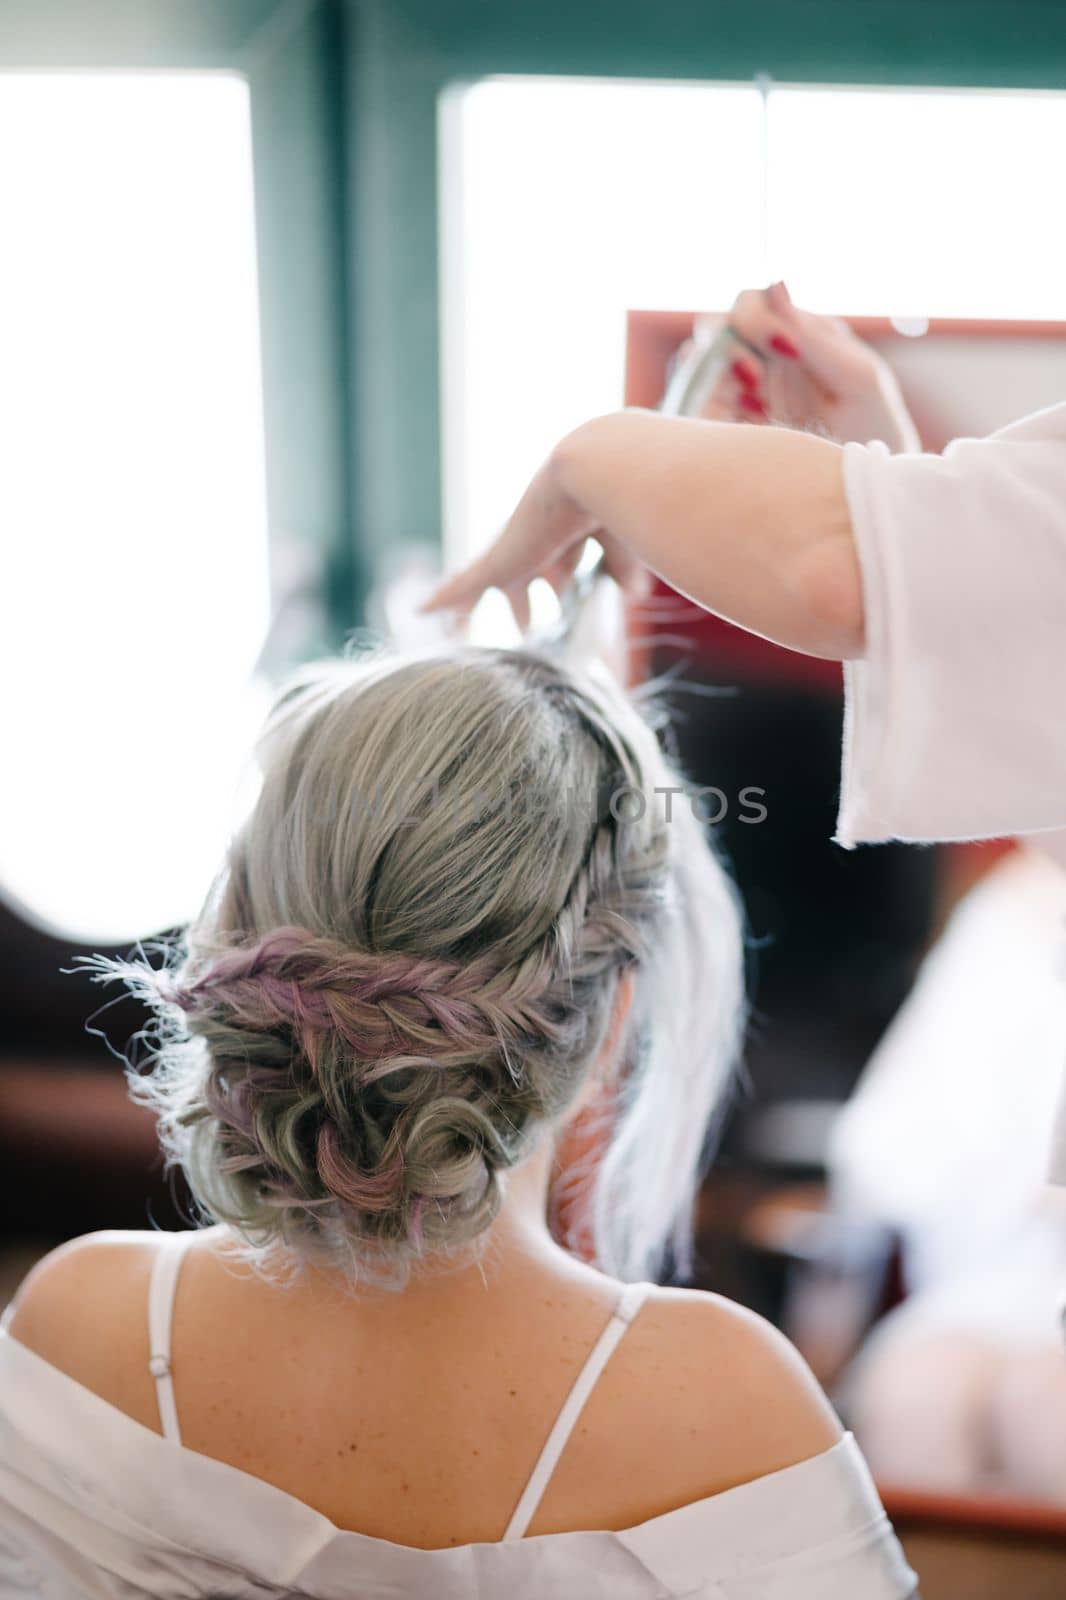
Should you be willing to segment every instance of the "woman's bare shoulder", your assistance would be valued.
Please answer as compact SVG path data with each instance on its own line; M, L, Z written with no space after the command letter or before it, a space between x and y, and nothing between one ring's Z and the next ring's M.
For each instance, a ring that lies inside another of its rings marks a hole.
M48 1253L33 1267L16 1293L7 1326L8 1334L53 1366L108 1399L117 1400L128 1382L141 1391L147 1371L147 1304L151 1266L160 1245L160 1233L150 1230L104 1230L74 1238Z
M31 1269L15 1294L13 1316L9 1330L23 1343L33 1344L36 1333L66 1319L76 1305L82 1305L90 1314L106 1289L116 1291L147 1274L154 1250L154 1235L148 1230L103 1230L74 1238L47 1253Z
M671 1452L679 1477L691 1479L692 1498L715 1493L792 1466L832 1448L842 1436L841 1424L802 1356L778 1329L755 1313L714 1293L676 1288L655 1288L629 1332L628 1366L645 1371L646 1380L641 1386L644 1425L671 1434Z

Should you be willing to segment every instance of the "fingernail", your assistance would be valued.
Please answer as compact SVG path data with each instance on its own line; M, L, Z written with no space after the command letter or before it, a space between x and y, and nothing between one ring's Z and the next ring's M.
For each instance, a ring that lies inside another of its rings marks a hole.
M748 412L762 416L766 416L766 408L763 402L755 395L751 393L742 393L739 397L739 405Z
M785 335L774 333L768 341L769 347L779 354L789 359L799 359L801 352Z
M749 388L757 387L759 380L759 374L743 360L737 359L731 363L731 371L738 382Z

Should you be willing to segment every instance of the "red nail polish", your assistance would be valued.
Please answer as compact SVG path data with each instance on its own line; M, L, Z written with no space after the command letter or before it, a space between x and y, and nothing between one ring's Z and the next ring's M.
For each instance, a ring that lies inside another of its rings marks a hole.
M731 371L738 382L747 388L753 388L757 386L759 381L759 375L754 369L741 359L736 359L731 364Z
M786 336L775 334L770 337L768 342L771 349L789 359L799 359L801 352Z
M745 410L762 417L766 416L766 408L763 402L754 393L746 392L738 396L739 405Z

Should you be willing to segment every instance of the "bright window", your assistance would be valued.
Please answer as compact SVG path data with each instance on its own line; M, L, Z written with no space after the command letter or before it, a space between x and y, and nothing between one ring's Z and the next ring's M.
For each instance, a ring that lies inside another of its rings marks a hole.
M1049 193L1048 163L1066 140L1066 94L1023 92L774 89L768 99L770 273L787 275L798 302L844 314L1066 320L1066 214Z
M0 888L41 921L91 941L131 939L177 922L196 909L225 840L237 780L261 701L251 677L268 621L268 572L249 100L246 82L229 74L0 74L0 185L5 290L0 299L0 434L5 444L0 486L0 680L3 684L5 780L0 789Z
M550 445L577 422L622 403L625 310L725 308L740 288L785 276L798 303L846 314L1066 319L1066 213L1049 191L1049 154L1066 146L1066 94L771 88L765 99L756 85L673 85L502 77L449 93L442 106L442 172L446 535L451 560L488 541Z

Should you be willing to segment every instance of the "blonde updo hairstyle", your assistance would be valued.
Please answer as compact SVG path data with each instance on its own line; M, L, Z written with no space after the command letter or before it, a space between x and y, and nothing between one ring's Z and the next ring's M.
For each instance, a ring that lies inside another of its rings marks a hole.
M163 969L142 962L98 962L100 977L122 977L156 1009L152 1071L130 1074L135 1096L155 1108L169 1161L180 1166L205 1217L230 1223L257 1258L283 1253L343 1267L350 1277L402 1284L412 1264L472 1248L494 1221L511 1169L564 1124L604 1048L621 973L633 972L635 991L609 1117L590 1190L590 1230L600 1266L628 1279L653 1273L668 1245L683 1269L705 1137L735 1055L742 1001L742 942L735 898L651 729L618 687L526 651L460 649L423 659L338 660L306 669L279 694L257 747L262 787L201 913Z

